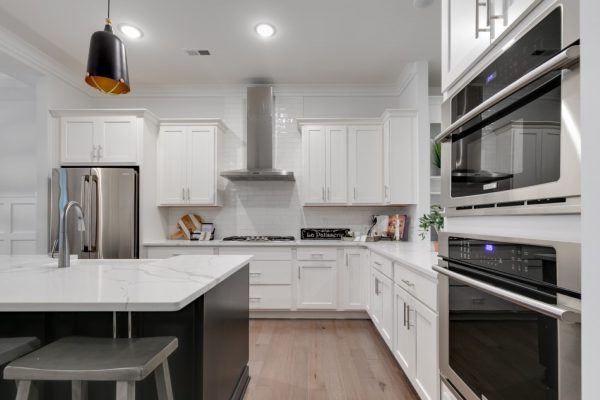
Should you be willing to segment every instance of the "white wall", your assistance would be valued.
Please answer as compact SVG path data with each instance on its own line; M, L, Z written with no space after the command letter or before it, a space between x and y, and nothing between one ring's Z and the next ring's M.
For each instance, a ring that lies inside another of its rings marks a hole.
M582 53L581 71L582 135L582 288L583 321L582 326L583 333L582 350L583 399L590 400L599 398L598 375L600 368L600 291L598 287L600 283L600 267L598 263L598 248L600 220L598 209L600 202L600 188L598 176L598 149L600 149L600 135L598 131L598 111L600 107L600 83L597 72L600 65L600 47L597 42L600 35L600 2L592 0L581 1L581 31Z
M36 167L35 112L36 108L34 88L8 76L4 76L0 80L0 143L3 143L0 147L0 195L33 195L36 191Z

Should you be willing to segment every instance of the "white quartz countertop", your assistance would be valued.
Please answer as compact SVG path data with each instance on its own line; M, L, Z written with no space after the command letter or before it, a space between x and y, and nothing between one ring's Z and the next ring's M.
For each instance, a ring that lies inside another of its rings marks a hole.
M224 241L220 240L208 241L170 240L143 243L147 247L174 247L178 246L185 247L293 247L362 247L367 248L383 256L413 268L431 277L437 277L437 273L430 267L438 262L438 258L437 253L432 251L430 243L424 242L404 242L392 241L362 242L335 240L302 240L275 242L250 242Z
M72 260L70 268L57 268L57 261L40 254L40 256L0 256L0 311L23 312L46 311L80 312L119 311L177 311L183 308L242 268L251 260L252 256L238 255L226 255L220 256L198 255L180 256L162 260L143 259L139 260Z

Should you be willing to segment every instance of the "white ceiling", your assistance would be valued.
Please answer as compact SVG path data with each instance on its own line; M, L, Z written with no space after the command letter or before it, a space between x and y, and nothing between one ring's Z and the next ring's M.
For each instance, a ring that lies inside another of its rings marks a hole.
M114 26L124 22L140 27L145 36L136 42L121 36L126 43L132 85L174 84L234 84L247 83L257 78L264 78L279 84L376 84L395 83L406 63L421 60L430 62L430 86L440 86L441 26L440 1L425 9L414 8L412 0L119 0L112 0L111 16ZM0 0L0 24L13 31L76 71L84 73L91 32L102 29L106 11L106 0ZM252 30L258 22L272 22L277 28L276 36L268 40L261 39ZM190 57L184 53L183 48L208 49L213 55Z

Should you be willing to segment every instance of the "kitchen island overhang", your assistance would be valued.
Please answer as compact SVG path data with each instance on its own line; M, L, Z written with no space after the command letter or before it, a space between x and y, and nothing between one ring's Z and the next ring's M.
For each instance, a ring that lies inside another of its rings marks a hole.
M42 256L32 257L0 257L0 337L21 336L38 336L44 345L61 337L74 335L112 337L114 327L118 337L136 337L159 336L178 336L180 345L170 360L174 394L176 399L242 399L249 378L248 371L248 318L249 262L252 256L180 256L162 260L74 260L69 269L58 269L52 260ZM45 400L68 398L69 383L53 382L42 385ZM90 385L90 400L114 398L114 384L93 381ZM148 378L138 386L138 399L156 399L153 378ZM10 398L14 391L14 384L5 382L0 387L0 398Z

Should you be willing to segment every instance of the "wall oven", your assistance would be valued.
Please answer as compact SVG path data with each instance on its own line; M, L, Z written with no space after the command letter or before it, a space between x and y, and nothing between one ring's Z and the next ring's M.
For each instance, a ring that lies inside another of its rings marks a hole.
M477 76L442 105L446 128L435 138L442 143L442 204L450 215L513 213L533 213L580 212L580 161L579 94L580 90L578 1L554 1L530 26L528 30L517 34L491 63Z
M440 371L444 380L467 400L513 400L517 399L538 400L575 400L580 398L581 362L580 243L562 242L442 233L440 237L440 264L433 267L439 274L440 356Z

